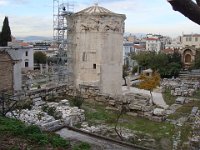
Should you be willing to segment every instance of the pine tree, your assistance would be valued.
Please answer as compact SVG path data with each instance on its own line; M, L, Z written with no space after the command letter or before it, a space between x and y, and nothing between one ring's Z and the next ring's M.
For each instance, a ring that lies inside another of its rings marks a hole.
M5 17L3 24L2 29L0 36L0 46L7 46L8 42L11 41L11 31L9 25L8 17Z

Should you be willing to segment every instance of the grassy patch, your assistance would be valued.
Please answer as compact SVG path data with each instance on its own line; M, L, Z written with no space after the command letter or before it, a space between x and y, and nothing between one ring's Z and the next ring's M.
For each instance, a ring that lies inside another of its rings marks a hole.
M159 139L163 137L171 138L174 131L174 125L172 125L168 123L162 122L162 123L151 121L147 119L139 117L134 117L126 115L123 115L123 119L120 124L121 124L122 127L130 129L139 133L145 134L149 134L150 135L156 139ZM117 116L116 112L109 111L105 110L105 106L101 105L97 105L91 104L85 102L83 105L83 109L85 109L85 112L86 120L91 124L105 123L111 126L114 126Z
M186 123L185 125L181 127L181 144L182 146L183 142L187 142L189 139L187 138L191 137L191 134L192 128L190 124Z
M88 143L82 142L73 146L72 150L90 150L91 148L91 147Z
M194 95L194 98L196 98L200 100L200 89L196 91Z
M200 101L194 100L196 101L193 101L189 103L185 104L181 107L177 109L175 113L168 116L169 119L177 119L181 117L186 117L190 115L191 113L192 108L195 106L200 108Z
M152 136L156 139L159 140L161 138L162 138L166 137L171 139L172 136L174 131L174 125L170 124L171 123L161 122L156 122L143 118L137 117L125 116L124 118L129 121L122 124L122 126L127 127L129 129L136 131L138 131L144 134L148 134Z
M175 103L177 97L176 96L172 96L171 93L170 89L166 89L165 92L161 93L163 94L163 97L167 105L171 105Z
M114 122L116 118L116 114L111 111L109 111L105 110L105 106L98 104L88 103L84 102L82 107L85 111L86 120L91 124L101 123L105 123Z
M53 134L44 133L36 126L30 125L32 126L27 126L23 123L20 121L3 117L0 116L0 135L3 136L7 136L10 138L25 140L27 146L31 145L44 146L50 145L50 147L58 148L62 148L66 149L69 148L69 142L61 138L59 135ZM12 146L11 144L10 146Z

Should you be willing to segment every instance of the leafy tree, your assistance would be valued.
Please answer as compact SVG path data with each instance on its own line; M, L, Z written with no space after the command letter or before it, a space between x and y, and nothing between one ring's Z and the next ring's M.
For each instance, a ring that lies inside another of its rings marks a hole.
M147 52L142 52L138 54L134 54L136 55L132 56L133 60L134 58L142 68L145 69L149 67L150 61L151 61L154 54L155 53Z
M197 51L197 52L194 64L193 63L193 68L196 69L200 69L200 51Z
M34 63L37 63L38 65L41 64L45 64L47 60L47 57L45 53L38 51L40 52L35 52L34 55Z
M196 0L196 4L194 1L195 0L167 0L171 5L175 11L179 11L181 13L185 16L189 18L192 21L200 25L200 0Z
M3 22L2 30L0 34L0 46L7 46L8 42L12 40L11 37L11 31L9 25L8 17L5 17L4 21Z
M159 73L161 77L167 77L178 76L180 70L182 66L181 61L181 56L179 53L169 54L168 55L163 53L147 52L143 52L145 53L140 53L136 55L136 54L133 56L131 57L134 59L138 62L139 66L140 66L144 69L150 68L154 70L155 71L156 69Z
M151 75L153 76L148 76L144 74L141 74L140 77L141 83L140 81L139 87L140 89L144 89L149 91L151 96L152 101L153 99L152 92L154 88L155 88L160 85L160 76L158 72L155 72Z

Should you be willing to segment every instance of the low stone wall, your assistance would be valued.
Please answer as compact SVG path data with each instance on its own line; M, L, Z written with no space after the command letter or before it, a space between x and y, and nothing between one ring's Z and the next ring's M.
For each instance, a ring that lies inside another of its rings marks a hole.
M31 101L36 98L40 98L44 100L55 98L55 99L59 96L67 96L65 95L74 96L79 96L83 97L85 101L102 103L103 104L107 106L105 109L110 110L120 110L122 106L122 105L126 105L128 112L127 114L134 116L138 116L147 118L151 120L158 121L160 122L164 120L164 116L165 116L164 110L160 110L160 112L155 111L156 107L156 106L151 104L150 101L150 96L146 95L136 94L116 95L112 96L107 94L102 94L98 88L93 86L85 86L81 85L79 90L75 89L73 86L61 85L63 86L59 86L46 89L40 89L31 91L27 91L27 92L20 95L16 95L16 98L22 100L31 100Z
M162 84L161 84L164 90L165 89L170 89L171 91L171 95L176 96L193 96L196 91L200 88L200 82L198 81L185 80L175 79L163 79Z

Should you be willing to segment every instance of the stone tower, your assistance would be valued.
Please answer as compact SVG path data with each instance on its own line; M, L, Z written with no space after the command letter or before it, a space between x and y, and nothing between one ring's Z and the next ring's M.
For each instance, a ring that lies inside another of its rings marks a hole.
M97 5L85 9L72 15L67 17L68 27L68 49L72 50L73 60L73 70L76 87L79 87L80 85L97 86L102 93L113 94L121 94L122 77L122 73L123 57L122 59L123 43L124 23L126 16L122 14L117 14L110 11Z

